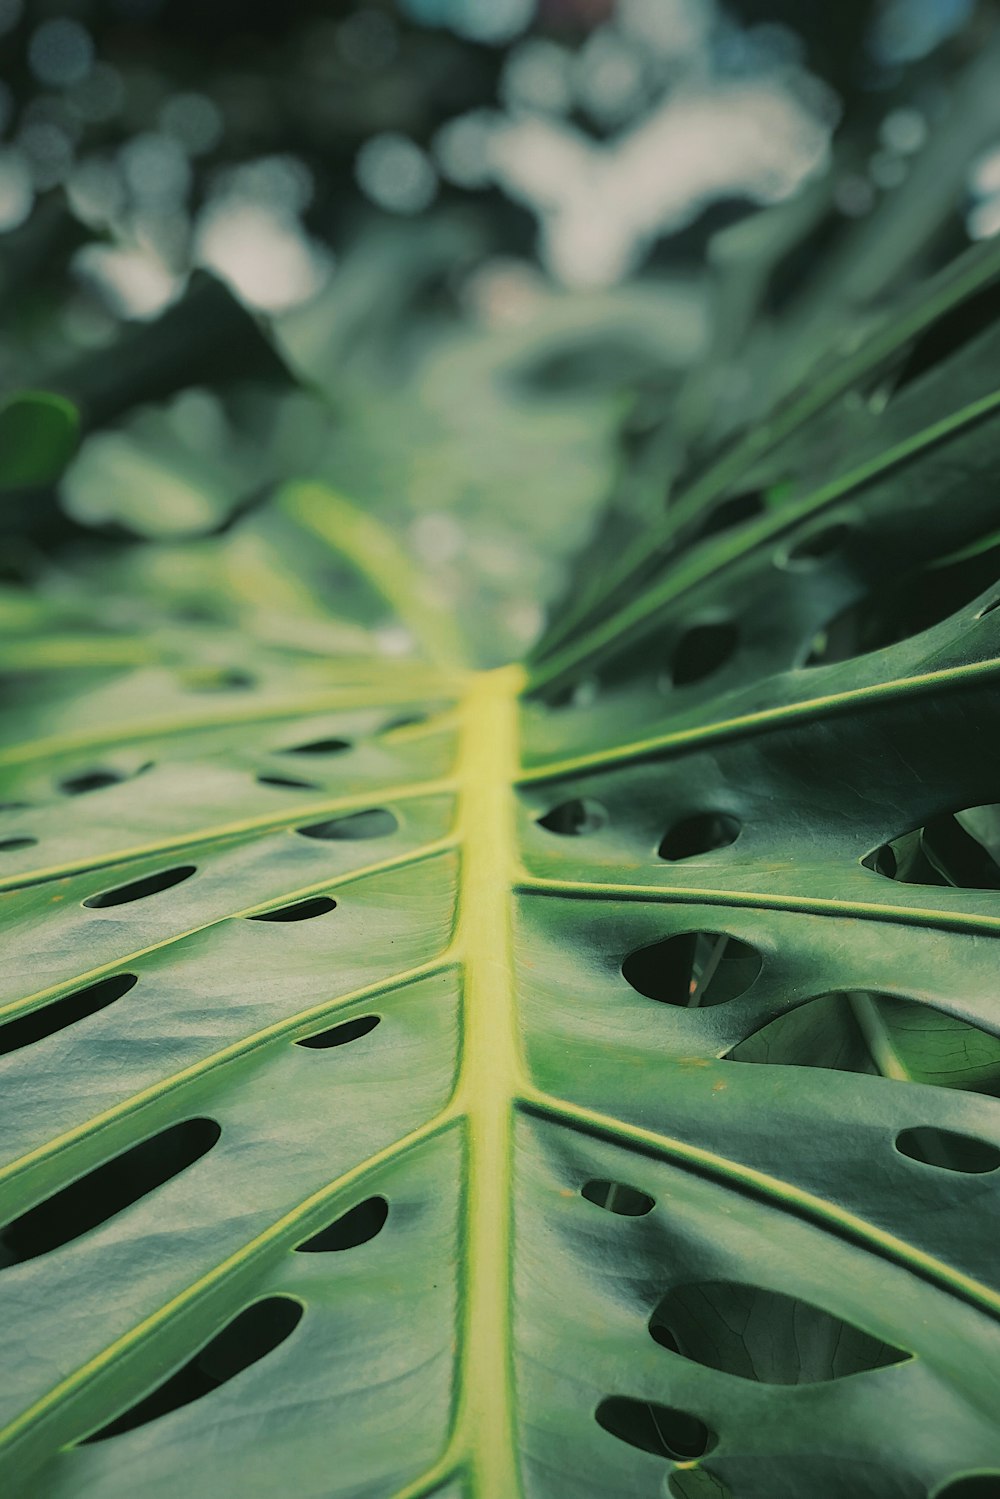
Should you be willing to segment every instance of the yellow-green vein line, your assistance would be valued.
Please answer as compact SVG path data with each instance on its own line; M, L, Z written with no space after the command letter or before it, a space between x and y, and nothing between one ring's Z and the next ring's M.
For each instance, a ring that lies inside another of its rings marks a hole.
M114 864L130 862L167 852L177 852L203 844L233 840L247 833L282 831L301 823L360 808L452 793L457 785L451 777L433 781L399 786L377 787L343 796L299 805L293 810L286 808L198 830L175 838L165 838L51 866L44 866L0 878L0 890L18 889L80 873L102 869Z
M684 752L696 747L782 728L789 723L807 723L845 711L925 694L937 690L956 689L1000 676L1000 658L989 659L811 698L671 732L607 749L527 767L519 777L520 784L536 783L597 770L609 769L652 757Z
M452 677L436 677L415 685L407 692L395 692L379 683L339 692L330 690L264 705L250 701L200 715L168 716L141 721L109 724L64 735L53 735L0 746L0 768L43 761L98 749L231 727L242 727L367 708L389 711L426 703L429 698L454 697L460 678ZM379 668L373 664L373 675Z
M853 381L880 362L960 300L995 277L1000 269L1000 253L992 246L987 253L972 252L973 263L965 274L954 278L939 298L922 296L911 315L895 320L888 329L865 340L859 350L838 362L828 374L802 384L798 397L763 421L754 423L744 437L722 454L692 486L672 503L656 536L644 536L641 543L627 551L607 576L602 594L573 618L576 628L617 591L649 557L651 550L667 543L678 528L721 493L728 484L742 476L757 458L780 442L850 386ZM566 621L562 630L552 637L552 655L570 628Z
M439 1460L430 1468L402 1488L395 1491L390 1499L428 1499L440 1490L462 1470L463 1463L454 1441L450 1441Z
M878 903L828 898L693 887L656 886L564 881L525 875L518 879L517 889L524 893L598 900L704 904L873 920L992 935L1000 934L1000 916L883 905Z
M241 1060L281 1039L295 1039L297 1031L306 1036L316 1024L352 1005L368 1002L457 968L456 959L450 949L437 958L318 1004L255 1032L155 1083L23 1156L0 1168L0 1187L34 1167L174 1092L235 1060ZM46 1193L52 1191L52 1183L47 1182Z
M338 1177L337 1181L313 1193L300 1204L220 1263L54 1386L0 1431L0 1447L9 1445L87 1383L95 1379L223 1281L270 1251L281 1251L294 1240L306 1220L379 1169L445 1131L455 1123L455 1116L447 1110Z
M43 1003L95 982L106 975L118 972L148 956L164 951L192 936L232 920L241 919L360 880L401 869L437 857L454 849L456 840L449 837L404 853L332 876L293 891L281 892L252 906L226 912L130 953L117 955L114 959L0 1008L0 1023L8 1019L16 1018Z
M447 669L464 665L466 658L462 638L452 617L429 593L423 579L390 530L327 486L317 481L298 481L284 485L276 501L302 526L323 541L332 551L347 558L393 610L435 664Z
M763 1171L679 1139L617 1120L596 1111L532 1090L526 1094L522 1107L532 1113L668 1159L676 1164L723 1183L743 1189L781 1209L796 1212L888 1259L994 1316L1000 1318L1000 1292L839 1205Z
M736 541L726 536L686 561L655 588L643 592L632 602L581 634L578 644L568 646L536 666L531 673L531 691L550 684L568 671L599 656L610 645L622 645L629 633L641 628L660 610L733 561L739 561L763 543L772 542L806 516L816 514L840 498L888 473L891 469L1000 409L1000 389L930 426L800 500L749 524Z

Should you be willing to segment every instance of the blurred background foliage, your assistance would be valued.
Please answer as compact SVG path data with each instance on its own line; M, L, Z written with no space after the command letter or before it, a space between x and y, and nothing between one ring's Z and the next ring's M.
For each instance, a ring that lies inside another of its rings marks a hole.
M832 342L850 338L971 241L1000 234L1000 48L996 7L976 0L846 0L834 7L773 0L303 0L291 6L235 0L0 0L0 397L0 435L39 431L49 456L77 439L71 412L60 437L56 410L9 405L18 390L51 390L80 410L79 444L60 478L7 465L2 617L15 634L55 606L61 630L80 630L91 600L102 599L101 629L127 633L158 617L192 630L205 620L323 651L359 643L329 620L344 612L363 621L378 652L404 658L412 643L375 598L338 607L355 585L297 518L286 481L316 480L389 525L420 571L428 607L457 613L474 660L491 665L523 654L539 634L548 605L575 592L574 555L604 560L638 532L703 458L808 375Z

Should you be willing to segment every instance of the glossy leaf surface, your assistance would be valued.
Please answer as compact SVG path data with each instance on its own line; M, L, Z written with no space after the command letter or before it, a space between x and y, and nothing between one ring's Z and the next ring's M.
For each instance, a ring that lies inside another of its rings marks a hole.
M921 379L913 378L892 454L844 475L825 435L826 407L784 432L830 487L787 513L702 542L635 596L635 629L597 624L528 677L515 667L479 676L454 661L455 641L341 503L312 486L288 502L300 547L337 541L369 581L357 618L391 607L428 646L427 663L307 649L286 630L251 643L209 623L107 644L81 673L57 612L22 621L10 648L18 697L4 723L2 839L4 1147L0 1468L10 1492L41 1499L297 1494L306 1499L539 1499L730 1495L738 1499L910 1499L988 1489L1000 1449L1000 1029L995 825L1000 613L977 565L934 595L939 558L988 557L997 504L981 481L998 441L993 395L932 438ZM593 668L597 686L567 702L554 691L572 667ZM956 384L986 379L975 343L961 354Z

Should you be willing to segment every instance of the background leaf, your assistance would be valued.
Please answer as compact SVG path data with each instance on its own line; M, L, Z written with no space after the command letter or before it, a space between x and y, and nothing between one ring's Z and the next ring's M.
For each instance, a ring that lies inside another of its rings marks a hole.
M72 456L77 440L79 417L75 406L64 398L48 392L24 391L7 399L0 407L0 488L18 488L45 485L57 479Z

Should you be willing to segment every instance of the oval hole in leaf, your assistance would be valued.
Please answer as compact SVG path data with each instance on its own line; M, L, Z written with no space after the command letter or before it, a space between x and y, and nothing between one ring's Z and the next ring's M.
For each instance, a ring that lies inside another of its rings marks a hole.
M310 1253L321 1253L346 1250L368 1242L379 1234L387 1221L389 1210L388 1202L382 1196L373 1196L362 1202L300 1245L296 1246L297 1252Z
M658 1002L684 1007L709 1007L733 1000L747 991L760 973L764 959L754 947L724 933L712 932L693 932L680 934L640 948L628 955L622 965L622 976L639 993Z
M780 561L786 566L805 568L811 567L828 558L841 548L853 530L853 526L847 522L835 522L805 535L787 548Z
M955 356L972 341L982 335L1000 315L1000 284L994 282L954 305L936 319L919 335L907 354L893 391L893 399L908 385Z
M553 833L565 836L578 836L592 834L607 825L608 815L602 804L588 798L575 799L559 804L537 820L538 825Z
M629 1217L641 1217L649 1213L655 1205L654 1199L646 1193L626 1184L604 1179L593 1179L584 1184L581 1190L581 1195L594 1204L614 1214Z
M544 695L544 700L549 707L554 709L573 708L588 708L596 702L602 690L602 682L600 677L592 674L570 682L562 687Z
M896 878L898 866L894 850L890 844L886 844L864 856L861 861L862 865L883 876L890 879Z
M249 920L269 922L294 922L308 920L321 916L335 909L336 903L331 897L311 897L276 909L249 917Z
M129 883L100 893L85 899L83 905L90 908L103 909L137 901L169 889L190 878L196 871L196 865L184 865L158 872Z
M37 845L38 839L29 835L19 835L0 840L0 852L5 851L13 851L32 846Z
M972 604L985 590L994 588L1000 568L1000 544L979 552L897 575L878 584L871 592L842 609L809 639L802 662L804 668L844 661L899 643L935 626Z
M428 715L424 713L410 713L399 715L388 720L376 731L380 735L385 735L397 730L421 725L427 721Z
M1000 1148L988 1141L931 1126L919 1126L900 1131L895 1140L895 1147L902 1154L916 1161L951 1171L966 1174L982 1174L991 1172L1000 1167Z
M914 1082L1000 1097L1000 1038L921 1001L875 992L854 992L850 994L828 994L799 1003L738 1042L723 1058L728 1062L822 1068L870 1075L880 1071L872 1050L887 1041Z
M386 809L377 808L362 811L296 829L303 836L322 840L337 841L364 840L388 836L398 830L398 820L392 812Z
M907 884L990 890L1000 889L1000 805L990 804L940 815L928 821L924 827L902 835L864 856L862 864L880 875Z
M209 1118L195 1118L169 1127L112 1158L13 1220L0 1231L0 1264L10 1265L36 1258L91 1231L194 1164L216 1144L222 1133L219 1124Z
M106 1440L145 1424L195 1401L212 1392L273 1351L288 1338L301 1319L304 1310L301 1303L287 1296L273 1296L254 1303L236 1316L192 1359L151 1392L106 1425L84 1439L85 1444Z
M329 1049L347 1044L368 1034L380 1024L381 1017L377 1015L366 1015L342 1022L335 1026L310 1036L298 1039L295 1044L311 1049Z
M103 768L96 768L67 777L59 782L59 789L68 795L78 795L101 789L121 782L126 778L118 772Z
M256 685L256 678L249 672L241 668L207 668L203 670L192 671L186 674L182 684L189 690L199 692L211 692L250 689Z
M775 1018L732 1047L723 1060L739 1063L811 1067L869 1074L876 1070L870 1050L847 995L829 994L805 1001Z
M708 812L683 819L672 826L665 835L659 846L658 857L668 861L679 861L727 847L736 841L741 831L741 823L733 816L726 813Z
M137 982L136 974L124 973L109 977L0 1025L0 1055L6 1054L38 1041L67 1027L106 1007L132 989Z
M934 1491L933 1499L1000 1499L1000 1470L963 1475L950 1481L943 1487Z
M256 778L260 784L292 789L306 789L318 792L321 788L315 784L300 779L267 774L258 774Z
M714 1444L713 1434L699 1418L683 1410L624 1396L612 1396L602 1401L595 1412L595 1419L604 1430L630 1445L658 1456L682 1460L700 1457Z
M569 691L568 701L574 708L589 708L597 701L603 686L598 677L591 675L576 682Z
M348 750L352 747L350 741L341 738L329 737L315 740L283 749L280 753L297 754L323 755L340 753Z
M670 669L671 679L675 687L690 685L702 680L716 672L732 658L739 644L739 632L735 623L724 621L693 626L679 640L673 650Z
M677 547L686 547L712 536L720 534L759 516L765 512L767 489L753 489L732 495L713 506L708 510L697 514L688 525L680 529L676 538Z
M907 1361L912 1355L872 1336L809 1302L756 1286L726 1282L704 1282L673 1288L658 1304L648 1322L651 1337L662 1346L701 1365L737 1377L771 1385L801 1385L825 1382Z

